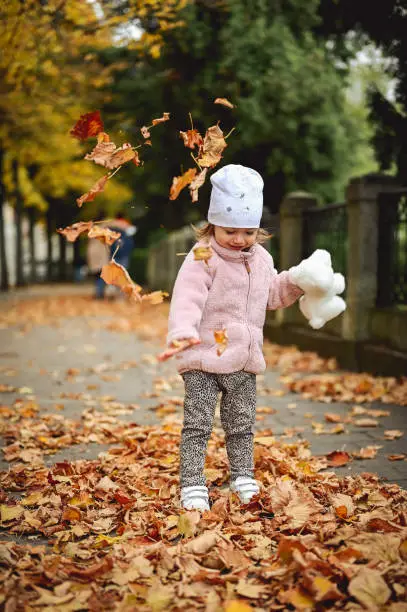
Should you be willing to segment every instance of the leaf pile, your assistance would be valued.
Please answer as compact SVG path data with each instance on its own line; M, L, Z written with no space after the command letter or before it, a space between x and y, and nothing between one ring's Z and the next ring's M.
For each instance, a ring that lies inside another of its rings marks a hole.
M219 488L226 480L226 457L223 439L212 433L206 465L206 477L211 486L212 510L203 514L181 511L178 505L178 449L180 428L169 423L161 427L135 427L123 436L123 443L93 461L60 462L49 468L18 463L1 475L2 493L0 508L2 529L10 534L41 535L49 539L52 549L44 545L21 545L8 541L0 543L1 599L12 609L30 608L67 610L201 610L207 612L222 610L250 610L254 604L259 611L288 609L304 610L343 609L351 610L375 609L386 604L386 611L401 612L405 594L407 550L407 493L395 485L384 485L372 474L341 478L324 470L327 462L312 457L306 443L282 445L263 433L257 437L255 462L262 487L258 497L243 508L235 496ZM18 501L6 491L25 492Z
M356 402L360 403L378 401L385 403L394 403L407 406L407 377L398 378L392 377L378 377L365 373L332 373L322 375L308 376L298 380L286 379L285 382L290 390L301 394L303 398L321 401L328 403L333 401L344 402Z

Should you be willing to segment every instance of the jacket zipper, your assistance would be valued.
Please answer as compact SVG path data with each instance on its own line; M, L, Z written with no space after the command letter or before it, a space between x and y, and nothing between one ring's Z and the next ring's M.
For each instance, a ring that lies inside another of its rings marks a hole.
M246 320L249 333L250 340L249 343L249 347L248 358L244 367L246 367L246 366L250 359L251 350L252 342L252 335L250 329L248 317L249 313L248 311L249 309L249 300L251 285L251 271L249 263L247 259L243 256L243 261L248 275L248 279L249 283L247 296L246 307Z

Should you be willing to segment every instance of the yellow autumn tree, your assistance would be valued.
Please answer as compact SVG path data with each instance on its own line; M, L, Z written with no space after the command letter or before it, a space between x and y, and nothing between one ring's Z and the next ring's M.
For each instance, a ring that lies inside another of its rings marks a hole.
M111 45L114 31L119 23L119 18L97 14L96 5L79 0L49 0L45 4L34 0L10 0L0 8L0 43L2 50L0 57L0 174L2 185L0 191L0 206L2 206L6 187L9 200L15 205L18 221L24 204L40 209L53 205L54 226L58 224L58 217L66 218L67 209L73 210L69 203L93 184L101 176L97 168L81 160L86 152L82 146L70 136L69 130L81 114L103 103L106 87L113 82L114 64L104 69L97 60L97 52ZM109 202L122 202L130 196L129 191L113 181L109 185ZM2 286L7 273L4 262L4 234L0 209L0 253Z

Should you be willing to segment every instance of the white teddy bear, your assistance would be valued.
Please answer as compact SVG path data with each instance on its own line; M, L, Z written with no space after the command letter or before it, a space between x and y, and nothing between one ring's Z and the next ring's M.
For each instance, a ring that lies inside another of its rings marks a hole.
M310 326L314 329L320 329L328 321L342 313L346 308L346 302L338 295L345 290L345 280L343 275L339 273L334 273L329 252L318 248L311 256L301 261L299 265L289 268L289 280L298 286L305 292L299 301L299 306L302 313L309 321Z

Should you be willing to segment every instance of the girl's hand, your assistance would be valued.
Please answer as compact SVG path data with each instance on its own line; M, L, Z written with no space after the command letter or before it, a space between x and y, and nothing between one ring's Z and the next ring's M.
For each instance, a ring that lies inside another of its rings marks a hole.
M168 349L157 356L158 361L166 361L174 355L190 347L201 343L201 339L191 338L187 338L189 339L177 340L173 341Z

